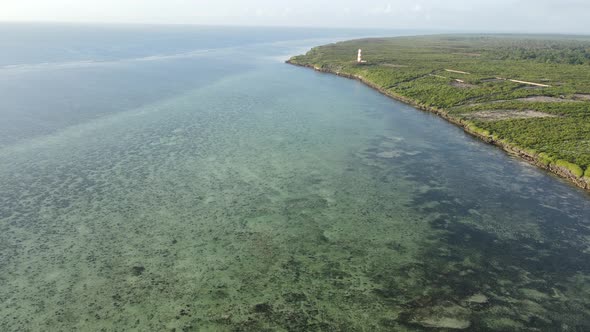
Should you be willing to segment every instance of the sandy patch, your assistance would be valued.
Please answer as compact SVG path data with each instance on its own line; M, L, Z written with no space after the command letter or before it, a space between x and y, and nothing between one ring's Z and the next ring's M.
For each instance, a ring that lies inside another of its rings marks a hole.
M543 89L543 87L535 86L522 86L524 87L520 87L519 89L528 90L538 90Z
M439 78L444 79L448 79L448 77L434 74L428 74L428 76Z
M519 98L508 100L495 100L483 103L473 103L465 105L467 106L481 106L479 105L498 103L514 101L529 102L548 102L546 103L553 102L557 103L566 102L580 102L583 100L579 99L562 98L547 96L531 96L529 97ZM590 95L588 95L586 100L590 100Z
M533 110L490 110L488 111L481 111L469 113L463 115L468 119L472 119L486 121L494 121L510 119L542 118L551 117L558 117L555 115L541 112Z
M561 102L576 101L572 99L561 98L546 96L530 96L530 97L514 99L515 100L519 101L540 102Z
M468 84L470 83L460 82L455 80L455 81L450 82L450 85L454 87L461 88L476 88L477 86L478 85Z
M465 329L469 328L471 324L468 320L454 318L452 317L430 317L416 322L424 327L431 328L456 329Z
M454 55L460 55L474 57L478 57L482 55L479 53L465 53L457 52L455 53L451 53Z
M448 72L461 74L470 75L470 73L468 72L462 71L451 69L443 69Z
M379 64L382 66L396 68L404 68L409 66L406 65L395 64L385 63L381 63L383 64Z
M480 81L484 83L493 82L504 82L504 80L503 79L495 78L488 78L487 79L483 79Z
M574 94L573 99L578 100L590 101L590 94Z
M470 311L455 304L446 304L448 305L420 308L413 312L414 316L411 322L427 328L441 329L456 330L462 330L470 327L471 323L468 319Z
M540 87L551 87L551 85L539 83L532 82L519 80L511 79L507 79L508 81L516 83L528 85Z
M479 304L484 304L488 302L488 297L480 293L477 294L475 294L465 300L467 301L465 302Z

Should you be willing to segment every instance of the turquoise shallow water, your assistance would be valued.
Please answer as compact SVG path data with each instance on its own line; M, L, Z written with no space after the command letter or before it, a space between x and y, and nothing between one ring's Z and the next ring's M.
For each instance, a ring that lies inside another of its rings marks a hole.
M415 331L449 328L503 331L582 331L590 329L590 197L585 193L468 136L443 120L389 99L359 83L283 64L280 60L320 41L293 41L245 44L197 55L93 64L26 66L1 69L0 76L6 82L37 82L63 76L61 93L31 96L47 100L46 109L6 95L3 104L14 124L29 122L30 133L4 140L0 152L0 325L5 331L48 330L258 331L262 330ZM23 114L46 114L42 121L28 121Z

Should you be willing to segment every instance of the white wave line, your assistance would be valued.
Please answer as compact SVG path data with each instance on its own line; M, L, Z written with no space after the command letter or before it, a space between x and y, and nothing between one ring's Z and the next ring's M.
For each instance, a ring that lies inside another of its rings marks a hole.
M0 66L0 71L5 70L37 70L50 69L71 68L95 66L106 65L113 65L122 63L152 61L159 61L173 59L191 58L193 57L202 56L208 53L225 49L221 48L219 49L204 49L174 54L155 55L133 58L127 58L116 60L106 60L102 61L98 60L86 60L66 62L49 62L29 64L20 64Z

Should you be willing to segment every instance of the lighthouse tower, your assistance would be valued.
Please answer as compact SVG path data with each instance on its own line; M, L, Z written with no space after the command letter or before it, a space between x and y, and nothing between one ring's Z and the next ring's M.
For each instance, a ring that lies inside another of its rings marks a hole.
M362 59L362 49L359 49L358 52L357 63L361 63L363 62Z

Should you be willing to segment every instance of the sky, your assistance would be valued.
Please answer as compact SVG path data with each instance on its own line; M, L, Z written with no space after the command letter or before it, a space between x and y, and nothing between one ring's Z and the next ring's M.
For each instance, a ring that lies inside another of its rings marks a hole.
M143 23L221 25L270 26L338 27L409 29L433 29L482 32L544 32L590 34L590 0L394 0L0 0L0 21L45 21L99 23Z

